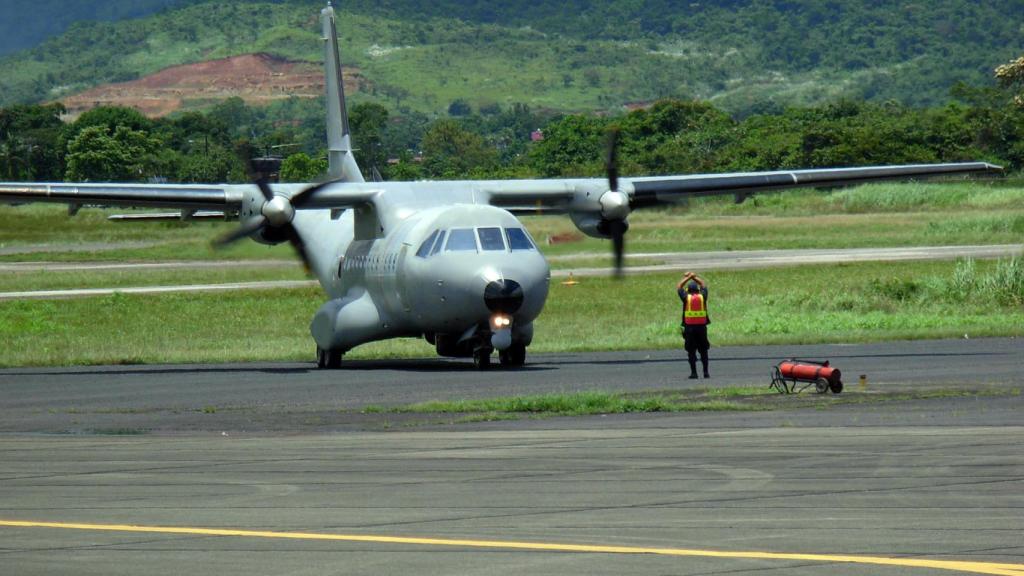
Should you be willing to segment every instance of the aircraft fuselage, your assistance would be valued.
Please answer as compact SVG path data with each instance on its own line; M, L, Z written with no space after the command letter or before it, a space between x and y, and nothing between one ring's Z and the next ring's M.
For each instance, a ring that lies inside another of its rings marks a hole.
M329 210L299 210L293 223L310 249L314 271L330 298L315 315L310 329L319 348L342 353L369 341L403 336L424 337L444 356L461 356L524 348L532 342L533 322L543 308L548 292L550 268L519 220L508 211L488 205L455 203L412 210L406 203L392 211L380 203L376 213L350 209L332 218Z

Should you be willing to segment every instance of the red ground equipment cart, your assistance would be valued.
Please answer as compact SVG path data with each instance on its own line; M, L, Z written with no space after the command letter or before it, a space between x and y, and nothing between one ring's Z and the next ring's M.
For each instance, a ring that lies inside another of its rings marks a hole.
M790 359L781 362L774 367L771 374L772 378L770 386L782 394L799 393L813 385L817 393L825 393L830 390L836 394L842 393L843 387L840 369L831 367L829 361L818 361Z

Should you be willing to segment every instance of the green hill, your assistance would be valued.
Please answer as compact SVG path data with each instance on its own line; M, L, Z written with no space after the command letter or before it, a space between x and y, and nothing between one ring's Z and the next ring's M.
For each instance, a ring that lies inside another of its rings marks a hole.
M652 100L662 96L697 97L737 114L829 101L843 97L929 106L949 100L949 88L958 82L989 84L993 67L1024 52L1024 4L1016 0L987 1L944 0L928 3L816 0L735 0L683 3L660 0L609 1L599 0L478 2L473 0L387 1L352 0L338 13L345 62L360 67L370 86L364 97L423 112L442 112L459 97L474 105L519 102L559 110L609 109L627 102ZM270 2L232 0L194 4L195 0L183 0L184 6L130 21L79 23L36 47L0 58L0 105L48 100L98 84L135 78L172 65L252 52L265 52L293 59L320 61L316 14L322 2L309 0Z

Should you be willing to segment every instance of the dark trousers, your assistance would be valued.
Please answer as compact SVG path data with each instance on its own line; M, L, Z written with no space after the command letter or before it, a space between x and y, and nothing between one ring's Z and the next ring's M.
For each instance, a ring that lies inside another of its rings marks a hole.
M708 353L710 345L707 335L707 325L684 325L683 330L684 347L687 352L689 364L693 375L697 374L696 364L698 352L699 353L704 375L709 375L709 364Z

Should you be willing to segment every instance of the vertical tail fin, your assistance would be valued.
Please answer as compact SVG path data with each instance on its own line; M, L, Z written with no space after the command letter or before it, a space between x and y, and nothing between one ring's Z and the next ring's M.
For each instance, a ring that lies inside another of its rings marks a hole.
M327 115L328 159L329 163L328 174L329 178L348 182L363 182L364 180L353 154L342 76L334 11L329 3L321 12L321 21L323 33Z

